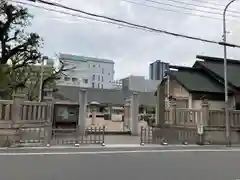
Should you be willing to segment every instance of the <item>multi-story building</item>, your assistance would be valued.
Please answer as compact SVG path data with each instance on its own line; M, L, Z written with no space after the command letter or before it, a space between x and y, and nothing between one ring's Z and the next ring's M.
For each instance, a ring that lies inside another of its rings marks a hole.
M113 81L111 87L112 85L111 89L122 89L122 80L115 80Z
M149 65L149 78L152 80L159 80L161 81L165 75L165 72L169 70L169 63L162 62L159 60L158 60L154 62Z
M61 78L58 83L60 85L76 86L92 88L102 88L107 89L112 88L112 83L114 79L114 61L110 60L97 58L80 56L68 54L60 54L59 58L62 62L66 64L66 68L71 69L65 73L66 75Z
M153 80L147 79L143 76L132 76L132 75L123 79L122 80L122 89L125 90L135 91L142 92L151 92L156 91L157 87L160 83L160 81L158 80Z

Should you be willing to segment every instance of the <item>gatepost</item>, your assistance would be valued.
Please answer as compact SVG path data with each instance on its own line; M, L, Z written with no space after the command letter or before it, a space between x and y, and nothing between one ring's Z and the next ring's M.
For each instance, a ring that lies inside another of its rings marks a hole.
M202 111L200 115L200 119L197 123L197 133L199 138L197 143L200 145L204 145L204 126L207 126L209 121L209 106L208 101L207 99L203 99L202 102Z
M138 118L139 108L139 94L135 92L132 95L132 99L130 107L131 111L131 127L132 131L131 134L135 136L139 135L139 122Z
M78 128L79 130L81 135L84 135L85 131L86 121L87 111L86 113L87 105L87 90L83 89L80 89L79 96L79 113L78 124Z

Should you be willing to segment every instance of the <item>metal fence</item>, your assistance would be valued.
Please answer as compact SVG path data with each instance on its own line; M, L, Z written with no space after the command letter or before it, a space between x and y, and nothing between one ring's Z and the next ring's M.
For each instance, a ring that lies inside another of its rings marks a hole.
M51 139L50 137L48 143L50 145L68 145L66 144L71 145L90 144L99 144L103 145L104 144L105 128L106 127L91 127L85 129L84 133L81 133L78 128L74 129L52 129Z
M70 129L54 129L48 126L44 126L46 127L23 127L16 129L16 131L11 136L9 135L1 136L0 141L0 145L3 147L11 147L34 146L41 146L64 145L72 145L76 146L84 144L97 144L104 145L105 127L96 127L86 128L82 134L79 129L80 128Z
M199 142L199 139L196 128L192 127L176 126L174 127L159 128L145 127L147 128L141 127L141 131L140 144L161 144L165 143L172 144L195 144Z

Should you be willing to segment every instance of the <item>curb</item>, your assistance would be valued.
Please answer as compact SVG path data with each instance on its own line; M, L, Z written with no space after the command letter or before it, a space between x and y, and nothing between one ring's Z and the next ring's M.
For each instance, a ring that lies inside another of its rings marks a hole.
M75 147L77 146L54 146L46 147L48 146L36 147L13 147L7 148L9 147L4 148L0 148L0 151L9 150L36 150L59 149L99 149L116 148L163 148L167 147L174 148L174 147L178 148L185 147L185 148L190 147L201 147L198 145L143 145L145 146L138 144L107 144L104 146L99 145L97 146L93 145L87 146L80 146L82 145ZM212 146L215 147L217 146Z

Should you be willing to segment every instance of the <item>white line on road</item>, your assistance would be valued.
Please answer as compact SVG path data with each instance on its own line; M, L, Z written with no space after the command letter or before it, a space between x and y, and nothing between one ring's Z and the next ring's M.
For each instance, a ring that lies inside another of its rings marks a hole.
M132 150L126 151L128 150L118 151L99 151L73 152L33 152L7 153L0 153L0 156L32 156L51 155L86 155L109 154L120 154L139 153L163 153L165 152L169 153L188 152L240 152L240 149L233 149L227 148L229 149L181 149L155 150Z

